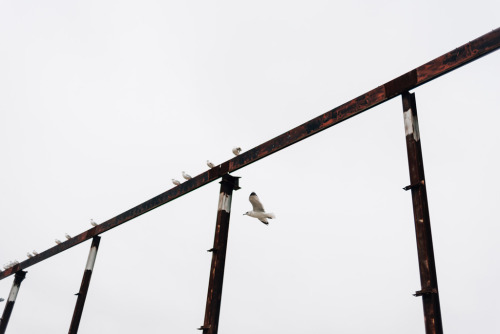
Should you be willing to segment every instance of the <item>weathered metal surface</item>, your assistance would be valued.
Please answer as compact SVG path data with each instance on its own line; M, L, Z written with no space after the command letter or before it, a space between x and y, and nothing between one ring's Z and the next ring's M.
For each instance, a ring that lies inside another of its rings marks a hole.
M215 180L228 173L233 172L319 132L337 124L390 99L477 59L500 48L500 29L496 29L407 73L356 98L268 141L225 162L129 210L101 224L43 252L38 255L0 273L0 280L76 245L92 238L173 200Z
M415 231L416 231L417 248L421 285L421 290L416 292L414 296L421 296L423 304L425 328L427 334L443 334L438 288L429 212L428 205L420 136L419 131L417 112L415 99L415 95L405 92L402 96L405 125L405 130L409 167L410 181L411 185L405 188L405 190L411 189L413 206Z
M233 190L239 189L238 178L227 175L223 176L221 183L216 225L214 240L214 244L212 250L212 260L210 272L204 323L199 329L208 334L216 334L218 329L223 283L225 263L228 235L232 196Z
M100 241L100 237L96 235L93 239L90 250L81 285L79 292L77 294L78 297L76 303L72 320L70 325L69 334L77 334L79 326L87 294L93 270Z
M15 302L22 282L25 278L27 271L17 271L14 280L4 311L0 320L0 334L5 334L7 326L14 307Z

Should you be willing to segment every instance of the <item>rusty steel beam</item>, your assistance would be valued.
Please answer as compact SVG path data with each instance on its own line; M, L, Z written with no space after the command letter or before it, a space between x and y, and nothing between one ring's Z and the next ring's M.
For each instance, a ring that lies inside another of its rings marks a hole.
M75 307L74 312L70 326L68 334L77 334L85 302L93 270L100 241L100 237L96 235L93 239L89 253L88 259L86 265L79 292L76 295L78 296Z
M366 93L307 122L245 152L155 197L111 219L68 240L14 266L0 273L0 280L20 270L24 269L120 225L207 184L216 180L228 173L233 172L270 155L367 110L391 99L399 95L484 56L500 48L500 29L496 29L417 68Z
M405 91L402 95L404 122L409 169L410 179L410 185L404 188L406 190L411 190L414 216L414 222L416 234L418 259L421 285L421 289L413 295L422 297L424 313L424 319L426 334L442 334L443 332L436 269L434 255L429 211L427 197L424 169L415 95Z
M217 334L219 319L222 293L224 273L226 253L228 237L230 216L232 197L232 192L239 189L239 178L227 174L222 177L218 206L216 225L213 248L209 250L212 254L212 260L209 278L209 282L204 323L199 329L205 334Z
M4 311L0 320L0 334L5 334L7 326L14 307L15 302L22 282L25 278L27 271L17 271L14 280Z

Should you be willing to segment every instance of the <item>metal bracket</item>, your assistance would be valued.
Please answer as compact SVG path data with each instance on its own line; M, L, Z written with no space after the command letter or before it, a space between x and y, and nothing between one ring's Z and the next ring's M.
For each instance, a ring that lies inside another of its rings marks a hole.
M201 326L197 329L200 330L206 330L210 329L210 325L206 326L202 325L204 326Z
M219 183L226 183L230 184L233 189L234 190L236 191L242 188L240 187L239 186L239 178L242 178L240 177L236 177L229 174L226 174L222 176L222 181Z
M402 189L406 191L425 185L425 181L423 180L422 180L418 182L407 186L403 188Z
M437 288L424 288L424 289L417 291L412 295L416 297L417 297L429 294L436 294L438 293Z

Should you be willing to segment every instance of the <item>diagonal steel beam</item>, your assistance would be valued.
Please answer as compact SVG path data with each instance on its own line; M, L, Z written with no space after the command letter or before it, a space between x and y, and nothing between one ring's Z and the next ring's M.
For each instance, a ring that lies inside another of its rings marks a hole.
M219 327L219 321L222 297L225 264L229 229L232 196L233 190L239 190L239 178L228 174L222 177L219 200L213 248L208 251L213 253L209 278L209 282L205 312L204 324L199 328L205 334L217 334Z
M96 235L93 239L90 250L87 262L79 291L76 295L78 296L68 334L77 334L82 315L85 302L87 295L94 266L98 249L100 242L100 237Z
M5 334L15 303L22 281L24 280L27 272L25 271L20 271L15 274L14 281L1 319L0 320L0 334Z
M429 209L427 195L422 149L415 95L414 93L404 92L402 96L405 133L410 177L410 185L404 188L406 191L411 189L414 219L421 286L421 290L416 292L414 296L422 296L424 315L425 332L428 334L443 334L443 329L435 261L432 238Z
M14 266L0 273L0 280L5 278L20 270L24 269L81 243L137 217L211 182L216 180L228 173L233 172L326 129L404 93L484 56L500 48L500 27L419 67L364 94L268 141L193 178L113 218L68 240Z

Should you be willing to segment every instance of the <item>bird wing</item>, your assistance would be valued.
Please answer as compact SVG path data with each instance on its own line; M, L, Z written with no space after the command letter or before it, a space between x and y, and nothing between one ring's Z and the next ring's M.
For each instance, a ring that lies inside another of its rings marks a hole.
M250 201L253 207L253 211L259 212L263 212L265 211L263 206L258 197L256 194L257 193L252 192L249 197L249 201Z

